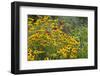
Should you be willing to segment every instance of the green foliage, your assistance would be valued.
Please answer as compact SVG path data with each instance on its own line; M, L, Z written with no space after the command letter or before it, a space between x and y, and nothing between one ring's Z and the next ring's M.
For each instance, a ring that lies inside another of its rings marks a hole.
M64 21L65 19L65 25L66 23L65 27L67 27L65 29L69 30L69 33L72 37L73 35L75 39L79 41L80 41L80 50L78 52L78 58L87 58L88 56L88 28L87 21L88 21L87 17L63 17Z

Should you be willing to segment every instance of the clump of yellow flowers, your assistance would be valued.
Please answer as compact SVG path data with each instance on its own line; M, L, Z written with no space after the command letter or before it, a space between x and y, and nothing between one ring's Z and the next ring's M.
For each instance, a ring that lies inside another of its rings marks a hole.
M46 60L61 59L70 59L77 58L78 54L79 46L80 46L80 42L77 40L72 36L71 36L65 32L64 33L63 27L64 29L64 23L63 23L64 21L63 20L59 21L58 18L52 19L52 17L50 16L39 16L36 21L34 18L28 17L28 61L41 60Z

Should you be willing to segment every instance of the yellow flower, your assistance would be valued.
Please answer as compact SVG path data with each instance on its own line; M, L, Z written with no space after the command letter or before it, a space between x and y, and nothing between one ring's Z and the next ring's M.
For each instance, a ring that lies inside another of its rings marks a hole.
M49 58L47 57L45 57L44 60L49 60Z
M65 53L63 53L63 57L66 58L67 58L67 54Z
M75 55L71 54L70 57L71 58L73 59L78 57L76 56L78 55Z
M72 45L68 44L65 48L67 49L71 49Z
M32 61L35 60L35 56L28 56L28 61Z
M38 25L40 24L37 22L33 24Z
M59 50L62 52L65 52L66 50L67 49L63 48Z
M38 54L38 50L34 50L34 54Z
M28 61L33 61L35 59L35 55L33 55L33 52L29 47L28 52Z
M72 48L72 50L70 50L74 53L77 53L78 49L76 48Z

